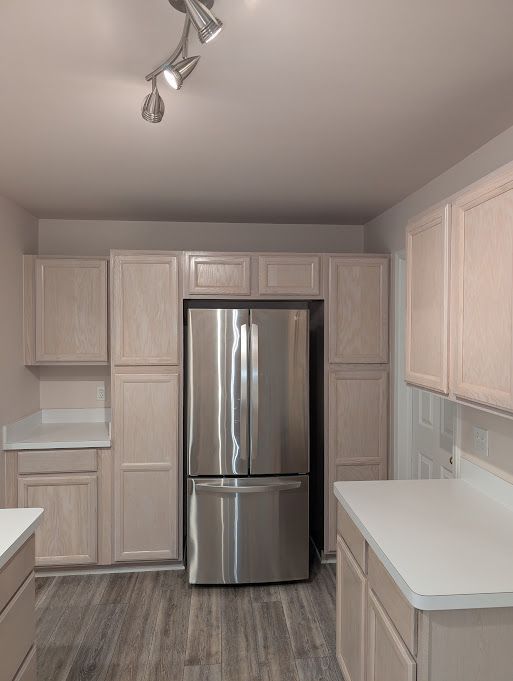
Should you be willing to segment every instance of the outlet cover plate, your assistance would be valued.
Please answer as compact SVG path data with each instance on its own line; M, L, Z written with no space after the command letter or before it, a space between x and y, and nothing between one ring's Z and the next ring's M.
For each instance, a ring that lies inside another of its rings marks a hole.
M475 426L473 428L473 439L474 453L480 456L488 457L488 431L479 427Z
M103 386L98 386L97 389L97 398L95 398L99 401L105 401L105 387Z

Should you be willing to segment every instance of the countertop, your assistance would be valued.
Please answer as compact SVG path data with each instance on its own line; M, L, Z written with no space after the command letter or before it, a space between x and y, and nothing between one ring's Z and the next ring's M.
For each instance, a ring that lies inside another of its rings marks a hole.
M3 428L3 450L12 450L79 449L84 448L109 448L111 444L110 423L110 411L103 409L55 409L51 410L43 410Z
M37 508L23 508L19 509L0 509L0 570L25 542L35 530L43 513L43 509Z
M434 480L339 482L334 484L335 495L362 533L370 546L383 563L411 605L421 610L437 610L496 607L513 607L513 510L495 500L464 479L452 480Z

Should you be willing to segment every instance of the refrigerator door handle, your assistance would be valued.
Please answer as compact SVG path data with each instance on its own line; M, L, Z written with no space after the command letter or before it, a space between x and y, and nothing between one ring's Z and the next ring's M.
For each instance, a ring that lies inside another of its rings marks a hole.
M248 324L241 324L241 345L240 392L240 458L247 461L248 455L247 449L248 447Z
M293 482L273 483L262 485L224 485L221 483L197 483L195 486L197 493L233 494L242 493L246 494L251 493L274 492L279 492L297 489L301 486L301 481L291 481Z
M253 461L258 456L258 430L259 426L258 421L259 399L259 364L258 360L259 348L258 325L252 322L251 327L251 391L250 389L251 399L250 439L251 457Z

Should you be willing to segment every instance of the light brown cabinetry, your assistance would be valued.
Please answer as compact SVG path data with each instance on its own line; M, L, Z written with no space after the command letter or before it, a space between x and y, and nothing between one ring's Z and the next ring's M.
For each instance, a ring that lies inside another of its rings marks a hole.
M99 364L108 362L107 321L107 259L77 258L63 258L24 256L24 314L25 364Z
M329 537L328 551L336 550L336 507L337 503L332 491L334 481L361 480L374 480L386 478L387 466L388 418L388 369L380 368L361 367L347 367L342 370L330 370L329 375L329 494Z
M276 255L263 255L258 257L258 291L260 295L285 297L300 296L307 298L319 296L321 291L321 270L320 263L321 259L319 255Z
M249 296L251 292L251 256L247 254L208 254L186 253L186 278L187 284L185 294L189 296Z
M179 482L181 469L179 452L181 376L177 370L160 368L151 369L146 367L137 370L116 371L114 378L114 430L115 456L114 477L115 531L115 560L120 561L149 561L178 559L180 555L181 497Z
M448 330L449 308L450 205L445 205L434 209L409 223L406 230L407 276L406 347L405 377L408 382L446 394L448 390Z
M41 507L45 511L36 533L36 564L42 566L96 563L97 557L97 474L76 473L55 475L19 475L18 480L18 507Z
M179 308L179 300L178 255L166 253L137 253L131 254L114 252L112 259L113 281L113 355L115 365L176 365L180 363L181 312Z
M389 260L387 256L342 256L329 258L329 364L360 363L388 363L388 298Z

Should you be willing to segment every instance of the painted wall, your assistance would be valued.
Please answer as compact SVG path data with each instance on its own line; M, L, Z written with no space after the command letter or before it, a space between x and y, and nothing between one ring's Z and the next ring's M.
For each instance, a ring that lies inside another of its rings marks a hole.
M5 198L0 197L0 308L1 312L0 335L0 425L7 424L23 417L39 409L39 384L37 371L25 368L23 354L22 289L22 254L35 252L37 248L37 220L27 212Z
M405 226L410 218L462 189L513 160L513 126L480 148L450 169L370 222L365 227L365 247L367 251L392 253L403 250ZM463 445L463 451L473 454L472 443L472 429L474 425L486 428L489 432L489 456L485 463L496 467L498 471L513 474L513 421L468 407L461 406L459 410L459 415Z
M318 225L287 225L220 223L192 223L125 221L53 220L45 219L39 221L39 252L43 254L66 255L106 255L112 249L199 250L235 251L287 251L310 252L362 252L364 248L364 226Z
M91 367L87 366L64 367L41 367L39 371L40 379L40 409L66 408L99 408L110 407L110 367L106 366ZM97 401L97 390L100 386L105 390L105 401Z

